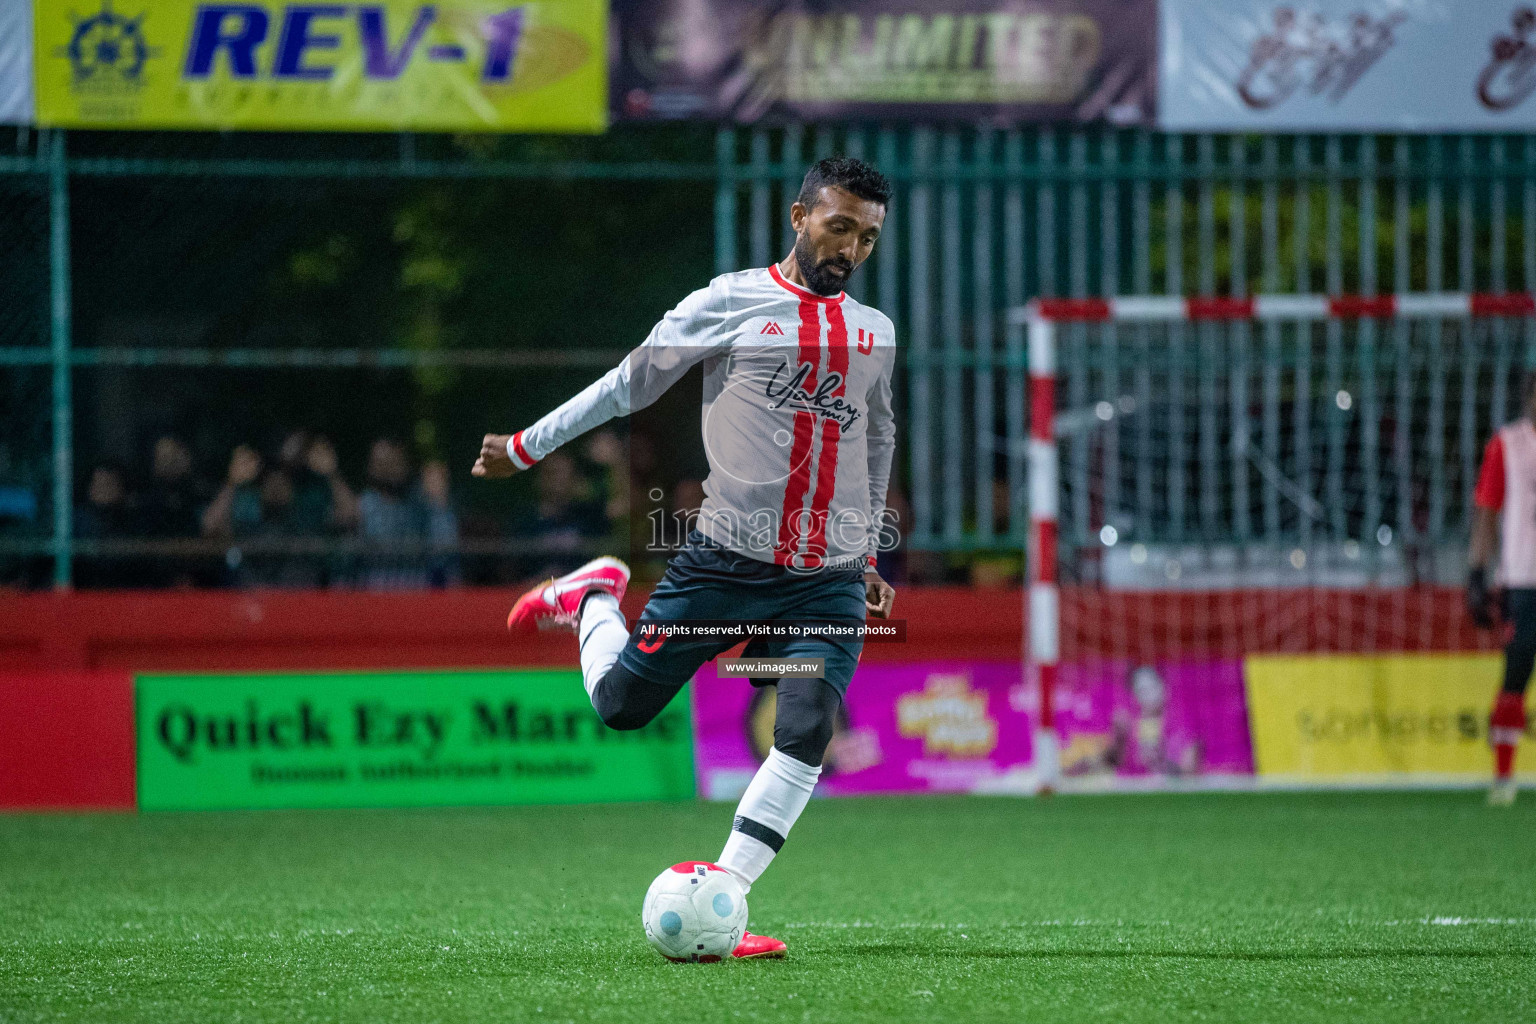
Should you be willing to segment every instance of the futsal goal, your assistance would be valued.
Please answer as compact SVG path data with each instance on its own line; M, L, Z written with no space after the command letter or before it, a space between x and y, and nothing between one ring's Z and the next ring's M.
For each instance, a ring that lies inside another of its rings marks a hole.
M1109 662L1126 666L1239 659L1254 653L1364 653L1487 649L1495 639L1470 627L1461 608L1472 492L1483 445L1498 426L1521 414L1523 371L1536 364L1536 304L1530 294L1435 293L1368 296L1270 295L1242 298L1119 297L1107 299L1039 299L1009 315L1028 328L1026 685L1035 693L1036 750L1042 785L1051 786L1061 770L1055 723L1062 673Z

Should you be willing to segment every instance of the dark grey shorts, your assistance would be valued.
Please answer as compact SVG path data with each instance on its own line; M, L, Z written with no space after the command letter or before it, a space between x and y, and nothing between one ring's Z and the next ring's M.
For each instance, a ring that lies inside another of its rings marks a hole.
M663 578L651 596L619 660L631 672L651 682L682 685L705 663L734 646L739 640L700 640L674 636L646 639L645 623L674 623L702 620L823 622L864 622L866 617L864 574L858 569L798 571L731 552L693 530L685 547L673 557ZM863 640L814 637L752 643L751 656L779 658L824 658L827 682L845 696L861 651Z

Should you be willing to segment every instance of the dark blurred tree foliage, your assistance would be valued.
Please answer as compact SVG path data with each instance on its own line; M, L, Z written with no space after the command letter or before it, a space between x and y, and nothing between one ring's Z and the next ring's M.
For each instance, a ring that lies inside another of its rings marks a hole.
M74 140L75 155L230 161L243 168L274 160L451 160L468 167L502 161L549 167L549 174L524 177L341 177L297 174L78 177L73 197L77 345L241 347L625 349L642 341L653 322L690 290L706 283L713 269L713 189L710 181L597 180L561 175L567 161L712 163L714 138L708 128L683 127L616 131L597 138L190 135L84 136ZM591 367L561 370L92 370L79 398L112 406L109 415L82 414L82 455L102 446L122 453L127 431L139 452L158 429L189 433L211 471L218 471L230 445L247 440L270 446L285 427L308 426L336 436L349 474L359 476L367 441L384 433L403 438L423 457L448 457L461 480L483 432L521 427L602 372Z

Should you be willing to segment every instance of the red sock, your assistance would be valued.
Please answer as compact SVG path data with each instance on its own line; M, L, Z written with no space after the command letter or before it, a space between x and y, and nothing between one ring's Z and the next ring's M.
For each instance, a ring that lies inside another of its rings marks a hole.
M1496 778L1507 779L1512 775L1517 745L1525 727L1525 711L1523 694L1500 692L1490 718L1490 741L1494 748Z

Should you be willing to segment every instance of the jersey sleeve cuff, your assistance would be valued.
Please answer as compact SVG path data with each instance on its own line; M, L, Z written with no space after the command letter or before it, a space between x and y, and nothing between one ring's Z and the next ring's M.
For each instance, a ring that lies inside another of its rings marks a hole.
M508 456L518 470L526 470L538 461L529 454L523 442L523 431L518 431L511 436L506 447Z

